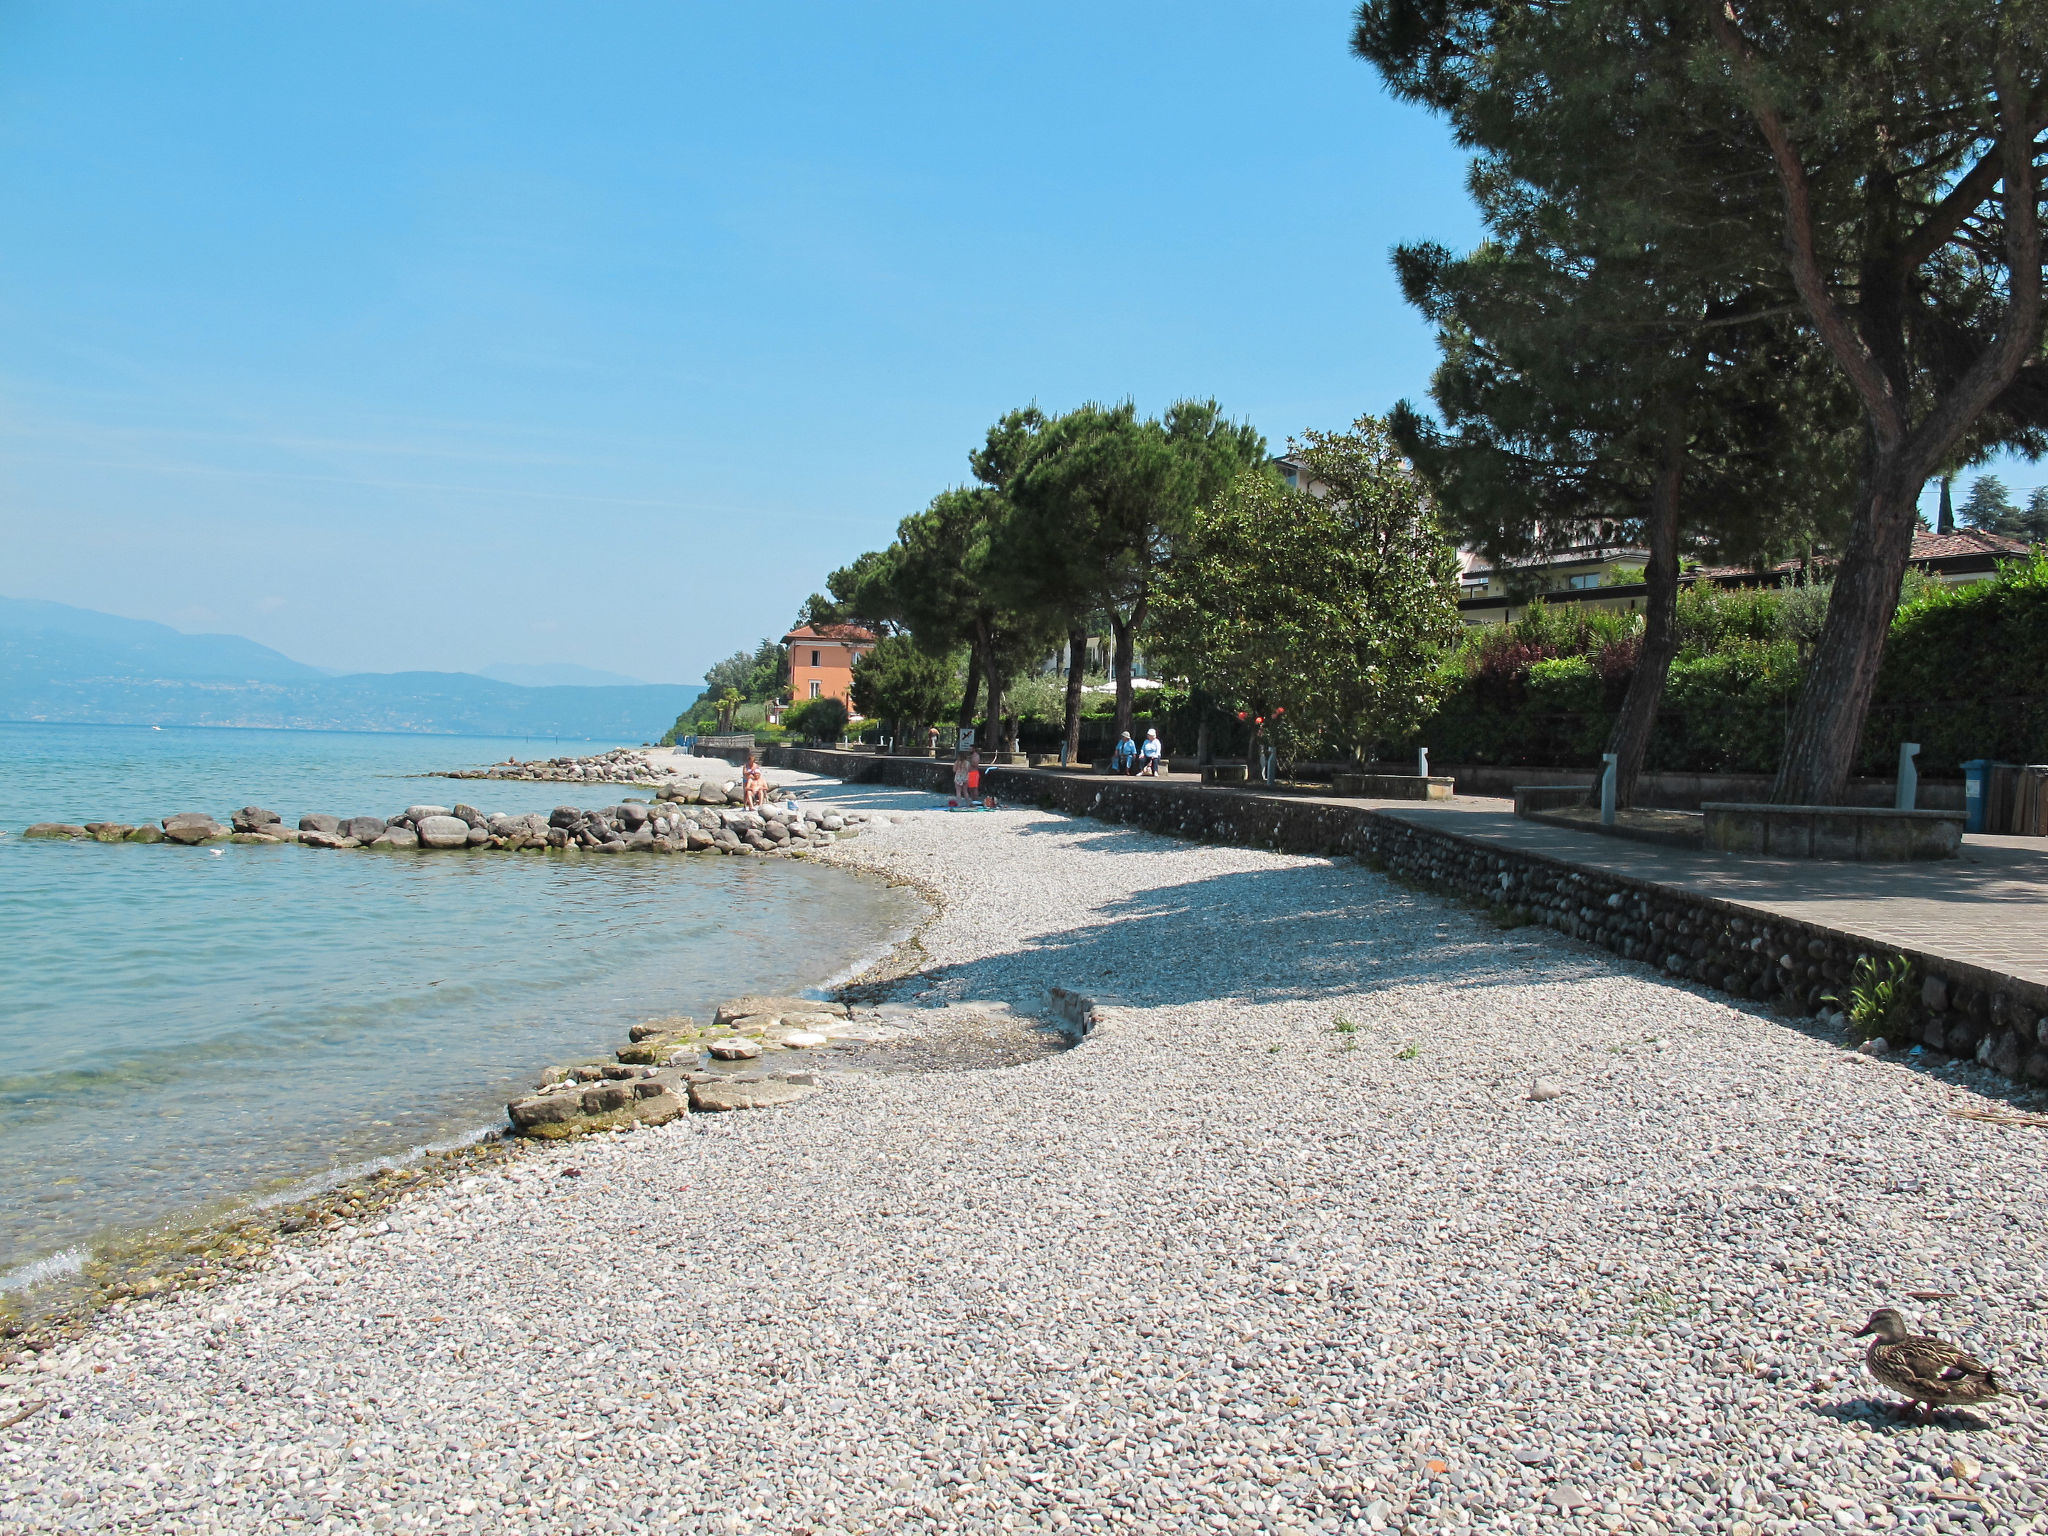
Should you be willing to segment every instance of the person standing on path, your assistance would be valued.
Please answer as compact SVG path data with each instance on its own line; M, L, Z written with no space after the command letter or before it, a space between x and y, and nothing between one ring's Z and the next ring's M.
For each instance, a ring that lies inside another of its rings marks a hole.
M1115 773L1128 776L1134 772L1137 756L1137 750L1129 731L1124 731L1113 752L1113 765Z
M1140 748L1142 765L1139 771L1142 776L1157 776L1159 767L1163 754L1163 745L1158 736L1156 728L1148 728L1145 740Z

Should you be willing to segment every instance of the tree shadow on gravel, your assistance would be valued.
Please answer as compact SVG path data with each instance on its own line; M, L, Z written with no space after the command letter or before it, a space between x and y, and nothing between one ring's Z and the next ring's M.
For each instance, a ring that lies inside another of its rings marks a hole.
M1360 888L1368 873L1351 858L1299 855L1303 862L1290 869L1227 874L1121 898L1100 922L1031 941L1028 950L1065 957L1082 979L1125 922L1171 917L1193 924L1200 955L1222 953L1249 932L1259 932L1268 962L1248 984L1220 978L1203 962L1189 976L1155 979L1147 995L1161 1004L1232 995L1259 1002L1363 993L1424 981L1475 990L1511 984L1555 984L1620 975L1737 1011L1826 1045L1843 1048L1843 1036L1811 1015L1785 1012L1768 1002L1734 997L1540 926L1495 932L1489 918L1453 897L1394 883L1386 894ZM1901 1050L1881 1059L1916 1074L2025 1111L2048 1107L2048 1091L2004 1078L1986 1066L1933 1051ZM1167 852L1183 840L1131 826L1063 817L1021 823L1020 836L1059 835L1092 852ZM1375 913L1434 914L1440 926L1454 929L1441 945L1387 955L1369 926ZM1285 968L1285 979L1264 975L1273 966Z
M1383 886L1367 871L1319 862L1288 869L1232 872L1112 898L1089 922L1029 938L999 955L923 971L912 981L966 997L1003 997L1013 991L1023 970L1036 986L1061 985L1122 1002L1161 1007L1228 997L1263 1003L1359 995L1425 982L1456 990L1571 983L1613 973L1607 957L1575 956L1542 936L1488 932L1483 920L1427 895Z

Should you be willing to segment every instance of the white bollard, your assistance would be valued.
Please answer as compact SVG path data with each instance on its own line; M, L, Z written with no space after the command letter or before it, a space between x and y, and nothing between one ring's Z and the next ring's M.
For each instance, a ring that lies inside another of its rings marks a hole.
M1895 810L1910 811L1916 809L1917 793L1917 767L1913 760L1922 749L1919 743L1902 743L1899 750L1895 804Z
M1428 747L1418 747L1418 776L1425 778L1429 776Z
M1616 822L1618 755L1613 753L1604 753L1603 758L1604 767L1601 784L1600 805L1600 821L1602 826L1613 827Z

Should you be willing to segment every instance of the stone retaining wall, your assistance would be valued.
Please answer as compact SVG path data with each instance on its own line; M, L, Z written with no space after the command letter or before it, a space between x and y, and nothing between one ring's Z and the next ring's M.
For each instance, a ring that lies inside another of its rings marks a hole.
M1879 945L1862 936L1779 916L1684 890L1580 868L1537 853L1500 848L1411 823L1375 809L1168 781L1084 777L1017 768L993 768L984 777L997 797L1175 836L1322 856L1350 856L1431 890L1487 904L1504 922L1532 921L1691 981L1807 1014L1819 1011L1830 993L1846 997L1858 958L1903 955L1913 966L1919 991L1893 1027L1892 1046L1918 1043L1978 1060L2011 1077L2048 1083L2048 987L1952 959ZM847 754L819 749L769 748L766 756L775 766L862 782L950 793L950 762Z

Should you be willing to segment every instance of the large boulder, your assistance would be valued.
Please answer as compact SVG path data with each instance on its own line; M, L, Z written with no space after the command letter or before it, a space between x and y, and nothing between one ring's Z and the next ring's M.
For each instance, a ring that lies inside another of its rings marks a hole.
M228 831L204 812L178 813L163 819L162 826L166 840L188 845L194 845L226 836Z
M127 834L125 841L149 844L158 843L164 841L164 835L160 828L153 826L140 826Z
M298 827L301 832L317 832L329 834L338 834L341 826L340 817L325 813L311 813L300 818Z
M86 827L81 825L51 822L32 824L22 832L22 837L26 839L83 839L91 836Z
M416 819L418 841L428 848L450 848L467 846L471 830L468 823L450 814L430 814Z
M416 848L419 844L419 839L416 833L410 829L396 826L388 826L367 845L379 848ZM467 833L465 827L464 834L465 842Z
M403 813L402 819L416 825L427 818L451 816L452 812L449 807L417 805L408 807Z
M519 1134L548 1139L557 1139L634 1124L659 1125L686 1111L682 1073L669 1071L560 1087L508 1103L508 1115Z
M452 808L451 814L472 828L483 827L488 824L484 815L473 806L459 803Z
M90 833L95 841L106 843L123 841L136 830L132 825L108 822L85 823L85 830Z
M573 806L559 806L554 808L547 818L548 825L555 828L566 829L573 828L583 821L585 814L580 808Z
M267 833L270 828L281 824L282 818L279 814L257 806L245 806L232 814L231 825L234 832L247 834L254 833Z
M730 1061L755 1059L762 1054L763 1047L760 1041L753 1038L742 1037L712 1040L706 1049L714 1060Z
M387 830L387 823L381 818L373 816L354 816L341 821L336 830L344 836L354 838L360 845L370 845Z
M719 1112L780 1107L798 1102L815 1091L812 1087L779 1080L748 1082L727 1079L692 1083L689 1090L690 1108L699 1112Z

